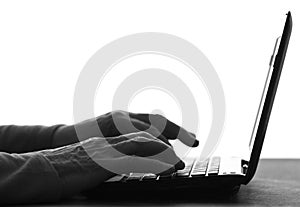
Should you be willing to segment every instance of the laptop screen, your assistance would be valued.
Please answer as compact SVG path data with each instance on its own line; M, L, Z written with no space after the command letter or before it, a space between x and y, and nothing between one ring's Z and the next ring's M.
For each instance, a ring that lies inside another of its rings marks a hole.
M270 60L269 67L269 68L265 82L261 98L259 105L259 108L256 116L254 125L249 144L250 153L251 152L253 147L255 138L257 134L258 124L259 126L259 121L261 118L261 116L267 93L267 89L269 88L269 84L271 79L271 75L273 72L273 68L275 60L276 55L278 52L279 44L281 37L278 37L276 40L272 55Z

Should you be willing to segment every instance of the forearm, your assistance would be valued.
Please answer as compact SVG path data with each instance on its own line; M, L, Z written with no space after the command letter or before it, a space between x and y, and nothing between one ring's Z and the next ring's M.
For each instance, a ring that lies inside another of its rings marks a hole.
M73 144L54 149L41 151L44 156L50 163L56 171L63 184L62 191L62 197L65 198L81 192L88 189L92 188L96 186L115 175L112 173L104 169L96 163L93 160L86 152L81 143L75 143ZM89 148L95 148L93 145Z
M48 202L53 202L58 200L61 198L62 190L62 183L56 171L47 159L43 155L38 152L21 154L10 154L2 152L0 154L0 164L1 168L0 175L0 203L25 203Z
M10 125L0 126L0 151L10 153L23 153L42 150L47 149L55 148L79 142L94 136L99 136L99 133L95 132L98 126L90 126L92 122L91 122L87 121L76 124L76 128L79 128L81 133L80 136L81 139L79 141L74 125L65 125L43 126L38 125L34 126L22 126Z
M25 126L7 125L5 126L0 126L0 151L4 152L13 153L23 153L35 151L52 148L54 135L57 129L64 125L46 126Z
M83 148L81 143L75 143L75 144L64 146L59 148L40 151L30 153L16 154L11 154L0 152L0 205L4 203L17 204L23 204L45 202L54 202L64 198L66 198L96 186L115 175L114 174L102 168L90 158Z
M51 145L52 148L55 148L68 145L71 144L79 142L79 140L78 140L74 125L65 125L58 128L57 129L54 134Z
M78 123L74 125L65 125L58 128L55 132L54 137L53 135L52 147L55 148L75 143L86 140L87 139L93 137L103 137L103 135L100 131L98 123L102 120L98 118L96 122L92 119L86 120Z

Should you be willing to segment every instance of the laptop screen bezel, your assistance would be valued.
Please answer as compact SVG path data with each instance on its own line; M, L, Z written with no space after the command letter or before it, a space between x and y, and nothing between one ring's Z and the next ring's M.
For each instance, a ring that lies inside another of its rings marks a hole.
M256 171L263 144L270 116L273 104L278 86L283 65L292 29L292 19L291 14L292 13L288 12L285 24L278 51L277 55L276 55L272 73L264 103L259 122L257 129L255 138L247 171L244 184L248 184L253 177Z

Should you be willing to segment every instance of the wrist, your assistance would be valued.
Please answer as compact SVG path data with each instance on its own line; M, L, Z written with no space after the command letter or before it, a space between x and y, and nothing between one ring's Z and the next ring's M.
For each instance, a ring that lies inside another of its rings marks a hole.
M56 149L48 150L41 151L41 152L55 170L62 184L62 198L66 198L88 189L96 186L100 183L112 177L111 173L107 172L91 159L82 146L81 143L75 143L75 144L64 146Z
M52 148L55 148L71 144L78 142L78 140L75 129L74 125L63 125L65 126L60 126L55 132L52 141Z

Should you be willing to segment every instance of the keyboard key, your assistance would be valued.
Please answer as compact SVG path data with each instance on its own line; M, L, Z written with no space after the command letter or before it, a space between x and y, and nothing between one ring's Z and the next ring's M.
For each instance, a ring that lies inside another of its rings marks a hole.
M176 177L189 177L190 173L191 170L194 162L192 162L187 164L186 164L185 168L181 170L178 170L175 174Z
M159 176L158 180L165 180L172 179L175 175L177 173L172 173L174 174L167 175Z
M126 175L117 175L106 181L107 182L120 182L124 180L125 178L126 180L128 176Z
M148 173L149 174L144 174L142 178L142 181L155 180L159 177L158 176L154 174Z
M136 181L140 181L144 175L144 173L130 173L128 179L127 177L126 182Z
M208 171L208 175L218 175L220 166L220 157L213 157L210 162L209 168Z
M208 159L204 160L197 160L197 161L191 174L193 177L198 176L205 176L206 174L207 168L209 161Z

